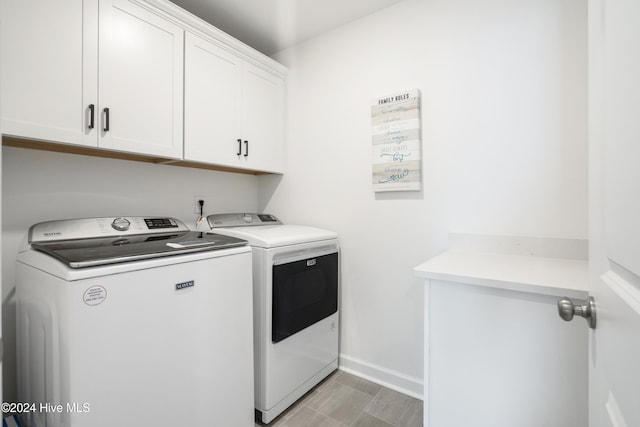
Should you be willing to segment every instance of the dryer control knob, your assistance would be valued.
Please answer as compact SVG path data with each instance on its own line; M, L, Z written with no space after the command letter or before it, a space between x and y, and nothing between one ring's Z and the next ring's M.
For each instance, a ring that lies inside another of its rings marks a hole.
M242 218L244 222L249 223L251 223L253 220L253 216L249 214L244 214Z
M111 225L115 230L120 231L125 231L129 229L131 222L125 218L121 217L118 218L114 219Z

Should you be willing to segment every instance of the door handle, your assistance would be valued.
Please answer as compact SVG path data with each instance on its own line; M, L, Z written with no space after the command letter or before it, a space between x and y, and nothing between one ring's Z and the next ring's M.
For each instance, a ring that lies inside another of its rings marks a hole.
M557 301L558 313L561 318L566 321L571 321L575 315L577 315L585 318L590 328L595 330L596 324L596 312L595 301L593 297L589 297L586 301L582 300L576 300L581 305L575 305L573 301L567 297L564 297Z
M242 141L241 139L237 139L238 145L238 149L237 156L240 156L242 153Z
M245 147L245 152L244 157L248 157L249 153L248 145L249 147L249 145L247 140L244 141Z

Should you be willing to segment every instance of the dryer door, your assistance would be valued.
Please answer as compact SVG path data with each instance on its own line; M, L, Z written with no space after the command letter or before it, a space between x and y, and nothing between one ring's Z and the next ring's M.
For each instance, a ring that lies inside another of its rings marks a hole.
M277 343L327 317L336 312L338 308L338 251L320 256L313 256L300 260L273 265L272 342Z

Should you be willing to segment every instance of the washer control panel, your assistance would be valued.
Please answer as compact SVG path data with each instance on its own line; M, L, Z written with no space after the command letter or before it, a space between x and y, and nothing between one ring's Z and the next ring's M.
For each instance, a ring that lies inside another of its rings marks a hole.
M30 243L77 239L143 234L164 233L176 231L189 231L188 227L178 219L167 217L104 217L98 218L59 220L49 221L36 224L30 228L28 238Z
M121 217L114 219L111 225L114 229L120 231L124 231L128 230L131 224L130 221L125 218Z
M180 227L177 220L173 218L145 218L144 220L147 226L150 230L155 229L171 229Z

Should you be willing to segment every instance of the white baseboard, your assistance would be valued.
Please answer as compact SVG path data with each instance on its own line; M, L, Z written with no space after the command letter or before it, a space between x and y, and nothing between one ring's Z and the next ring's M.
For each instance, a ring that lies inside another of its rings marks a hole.
M423 400L423 383L422 379L408 376L401 373L366 362L349 356L344 354L340 354L339 363L339 369L348 373L373 382L388 388L421 400Z

